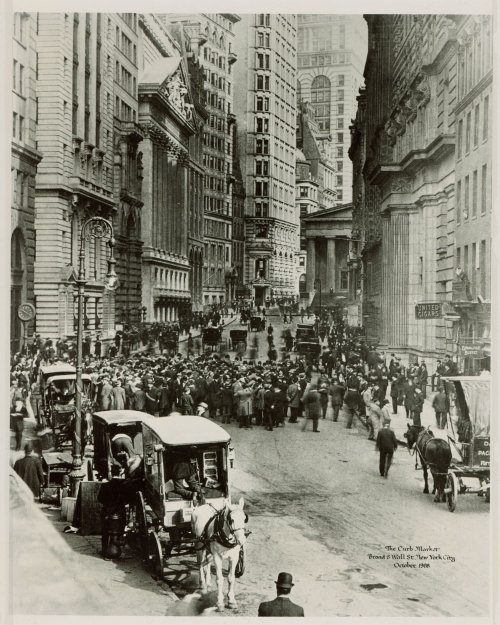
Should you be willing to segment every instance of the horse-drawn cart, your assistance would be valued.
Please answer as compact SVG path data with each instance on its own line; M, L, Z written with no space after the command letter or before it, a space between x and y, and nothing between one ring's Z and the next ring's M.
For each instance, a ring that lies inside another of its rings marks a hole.
M224 343L223 334L223 327L210 326L210 327L203 328L201 336L202 336L203 351L207 345L214 351L220 344Z
M448 420L449 431L448 438L460 457L460 462L451 464L448 472L445 491L448 507L451 513L455 510L458 495L465 494L475 494L485 497L486 502L490 503L490 379L486 377L449 377L443 379L445 390L450 400L455 400L458 419L455 425L451 416Z

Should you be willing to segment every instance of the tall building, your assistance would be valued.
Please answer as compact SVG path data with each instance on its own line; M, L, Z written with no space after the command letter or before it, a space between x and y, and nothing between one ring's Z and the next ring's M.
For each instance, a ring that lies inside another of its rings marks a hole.
M401 354L405 360L424 359L433 367L436 359L452 352L462 368L472 373L488 363L489 335L491 187L491 134L490 119L492 68L491 16L399 15L368 15L369 51L365 70L366 90L360 93L358 114L353 125L350 155L354 162L354 188L353 233L350 251L351 282L359 287L367 336L379 339L382 347Z
M337 192L335 202L339 204L352 202L352 166L347 154L349 146L349 133L348 129L351 119L355 117L357 92L363 81L363 70L367 52L367 28L362 15L312 14L298 15L297 51L298 51L297 74L302 101L310 102L314 109L320 133L328 143L324 146L336 168L335 188Z
M191 50L205 70L205 82L207 118L204 129L203 164L205 171L204 206L204 246L203 291L204 305L218 304L234 298L233 255L232 236L233 232L232 199L234 180L232 169L233 163L232 149L235 118L233 107L234 88L233 65L237 59L234 49L234 25L241 19L235 14L166 14L161 17L165 24L183 24L191 40Z
M238 122L238 150L246 194L245 207L245 283L251 287L251 296L259 306L272 296L291 296L295 294L295 253L298 248L299 220L295 205L296 62L296 15L244 15L234 29L236 37L235 43L238 60L235 75L235 111Z
M77 13L38 13L36 17L37 49L37 77L36 90L38 117L36 129L37 148L45 155L38 167L36 183L36 258L34 264L36 308L36 329L44 337L74 336L76 328L76 282L82 225L91 217L98 216L113 220L118 212L114 191L114 113L113 106L115 66L114 62L115 32L111 18L103 14ZM84 240L86 278L84 320L84 330L94 336L98 333L105 339L113 335L115 326L115 296L105 289L104 278L107 270L108 238L96 239Z
M37 150L36 135L36 122L38 101L36 97L36 76L37 64L36 41L36 16L25 13L15 13L13 31L13 79L12 86L13 110L11 148L11 175L12 179L11 216L11 301L10 328L11 350L16 352L21 348L24 335L31 336L34 328L34 320L27 323L26 329L18 314L19 305L27 303L34 306L34 268L36 239L34 226L35 218L35 175L43 154Z

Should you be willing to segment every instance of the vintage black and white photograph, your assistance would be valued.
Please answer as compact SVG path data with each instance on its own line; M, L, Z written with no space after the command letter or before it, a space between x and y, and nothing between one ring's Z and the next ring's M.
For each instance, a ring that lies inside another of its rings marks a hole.
M335 3L316 14L250 13L235 3L236 13L118 13L70 4L56 12L45 9L11 13L12 78L10 156L10 276L10 613L15 618L51 616L371 617L483 617L488 624L492 615L494 540L490 509L490 422L493 192L493 13L385 13L378 10L336 13Z

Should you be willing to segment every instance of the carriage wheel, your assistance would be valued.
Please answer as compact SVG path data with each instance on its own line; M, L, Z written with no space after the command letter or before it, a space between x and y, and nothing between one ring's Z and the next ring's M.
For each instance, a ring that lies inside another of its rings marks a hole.
M149 565L152 571L159 579L163 580L164 572L164 562L162 546L159 538L156 532L154 531L150 533L149 540Z
M142 555L145 560L147 560L149 556L149 537L144 498L142 492L138 491L136 497L135 510L137 523L139 530L139 536L141 547Z
M449 491L446 496L448 508L450 512L454 512L456 508L457 499L459 487L458 480L457 476L452 472L447 474L446 487Z

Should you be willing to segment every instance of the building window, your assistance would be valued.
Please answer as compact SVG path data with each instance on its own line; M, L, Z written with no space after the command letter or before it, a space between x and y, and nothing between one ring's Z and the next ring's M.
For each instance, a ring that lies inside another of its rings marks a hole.
M339 129L343 129L344 127L344 122L343 118L338 118L337 121L337 128Z
M342 133L337 133L337 142L339 143L343 143L344 141L344 134Z
M343 115L344 113L344 104L337 104L337 114L339 115Z
M471 119L471 114L470 111L467 115L466 120L465 142L465 152L467 155L470 151Z
M336 178L336 186L343 186L343 176L341 175L337 175Z
M480 244L480 283L479 287L480 289L480 293L485 299L487 298L486 287L486 240L482 240Z
M316 119L321 130L328 130L330 127L330 113L331 91L331 83L327 76L319 75L313 81L311 87L311 101L315 110Z
M483 141L487 140L488 139L489 127L489 96L485 96L483 106Z
M461 197L462 185L461 181L457 181L456 196L457 218L456 216L457 221L457 225L461 225L461 216L462 210Z
M340 273L340 290L348 290L348 278L349 272L345 270L341 270Z
M344 75L338 75L338 85L339 87L344 86L345 82L345 78Z
M473 143L474 147L478 147L479 135L479 127L480 107L478 103L475 107L474 116L474 134Z
M269 84L270 79L268 75L257 74L256 77L256 89L259 90L269 90Z
M343 89L339 89L338 91L337 89L337 100L344 100L344 91Z
M462 157L463 141L463 120L462 119L458 122L458 126L457 147L457 159L459 159Z
M469 176L465 176L464 193L464 220L467 220L469 216Z
M337 161L337 171L341 172L342 170L343 172L343 161Z
M486 214L487 196L487 165L483 165L482 168L481 194L481 213L482 215Z
M13 126L12 130L13 132L12 136L15 138L16 138L17 124L17 114L15 113L13 113Z
M343 158L343 147L337 147L337 158Z
M478 172L476 169L473 173L472 197L472 218L477 217L477 204L478 182Z
M336 199L336 201L342 201L343 199L343 191L344 190L341 189L337 190Z
M300 189L300 197L305 198L309 197L308 196L308 188L306 187L301 186Z

